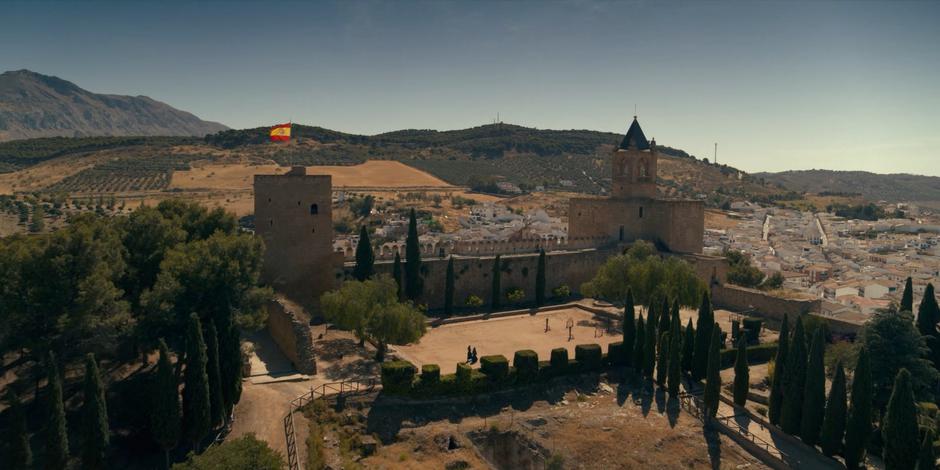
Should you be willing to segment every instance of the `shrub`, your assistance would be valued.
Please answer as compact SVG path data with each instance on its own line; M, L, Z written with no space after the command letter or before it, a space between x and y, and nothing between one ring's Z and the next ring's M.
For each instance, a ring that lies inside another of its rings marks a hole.
M226 440L223 444L209 448L202 455L190 455L187 461L176 464L172 468L179 470L213 470L217 469L248 470L274 470L284 468L285 464L282 456L277 452L269 447L267 443L258 439L251 433L238 438Z
M568 298L571 294L571 288L567 285L561 285L551 290L553 295L553 296L559 298Z
M602 348L597 344L584 344L575 346L575 359L584 371L592 371L599 370L602 365Z
M471 294L466 298L465 305L469 307L479 307L483 305L483 300L479 297L475 295Z
M747 356L749 364L762 363L767 362L775 358L777 350L777 343L766 343L747 347ZM731 367L734 365L737 353L736 348L723 349L720 354L721 360L720 366L722 369Z
M614 342L609 344L607 357L610 364L613 365L624 365L626 362L627 353L623 342Z
M507 291L506 297L509 302L517 302L521 301L525 298L525 294L523 290L519 288L512 288Z
M556 348L551 351L550 362L551 368L554 375L558 375L562 374L566 371L569 359L568 358L568 352L566 348Z
M509 362L503 355L492 355L480 357L481 371L494 382L499 382L504 380L508 377L509 371Z
M742 320L742 326L746 335L748 344L757 344L759 341L759 337L763 322L762 319L757 318L747 317Z
M459 392L466 393L472 391L472 370L471 366L465 363L458 363L456 371L456 385Z
M382 364L381 371L381 377L383 390L391 394L405 394L410 391L416 371L415 366L407 361L390 361Z
M539 362L537 352L530 350L522 350L514 352L513 365L516 371L517 380L521 383L530 383L538 378L539 368Z
M421 376L421 380L422 384L429 385L435 385L440 382L440 367L436 364L426 364L422 366Z

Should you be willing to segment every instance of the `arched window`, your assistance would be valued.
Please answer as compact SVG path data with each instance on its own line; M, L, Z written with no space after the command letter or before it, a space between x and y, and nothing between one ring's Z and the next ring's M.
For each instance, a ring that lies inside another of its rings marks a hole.
M642 206L640 207L639 208L639 218L643 218L643 215L644 211Z
M649 173L648 164L646 160L642 160L640 161L639 170L639 177L644 178L648 177Z
M316 204L311 204L310 207L310 214L313 215L317 215L318 213L318 205Z

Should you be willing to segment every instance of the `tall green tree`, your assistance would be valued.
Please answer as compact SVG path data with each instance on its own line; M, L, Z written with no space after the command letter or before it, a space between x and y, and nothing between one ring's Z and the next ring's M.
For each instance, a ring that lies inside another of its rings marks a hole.
M779 335L777 352L776 354L769 401L769 410L768 414L771 424L779 425L783 401L783 387L786 365L786 361L789 345L789 334L788 317L785 313Z
M661 315L659 319L658 331L657 332L660 336L664 333L668 333L670 330L670 324L672 320L671 309L670 311L668 300L664 296L661 311ZM677 298L672 308L677 312L679 307Z
M491 311L498 311L501 304L501 268L500 255L496 255L493 263L491 275L492 276L491 283Z
M911 384L910 373L905 369L901 369L896 377L893 389L882 424L882 433L884 445L883 458L886 470L904 470L914 468L918 458L920 443L917 419L917 408Z
M806 344L802 318L798 316L791 341L784 372L783 395L780 424L783 430L789 434L795 435L801 431L801 416L803 405L803 395L805 387L807 361Z
M540 248L536 274L535 295L536 306L541 307L545 302L546 278L546 257L544 249Z
M936 459L933 448L933 445L936 439L934 430L928 427L922 441L915 470L932 470L936 468Z
M657 339L656 335L657 325L655 321L647 319L644 343L644 359L643 372L645 377L649 378L653 378L655 367L657 351Z
M416 303L423 290L423 282L420 271L421 267L421 258L415 210L411 208L409 219L409 223L406 241L405 280L405 290L406 298Z
M693 327L691 318L690 318L684 332L684 338L682 342L681 363L682 370L686 372L690 372L693 364L693 352L694 348L695 332Z
M455 281L455 277L453 261L452 255L448 260L446 271L445 286L444 313L445 316L449 316L453 314Z
M636 325L636 339L633 351L633 365L634 369L637 373L641 373L644 367L645 361L644 355L646 350L645 341L646 340L645 325L644 319L642 314L640 314Z
M234 406L239 402L242 391L243 367L244 360L241 345L241 333L236 324L223 325L218 331L219 339L219 365L223 405L223 417L227 422L231 416Z
M55 354L49 351L46 358L47 386L47 395L46 444L44 460L46 470L57 470L66 468L69 458L69 448L66 418L63 397L62 380L58 370Z
M175 448L180 438L181 426L181 414L179 392L177 380L170 359L168 349L164 341L159 339L159 357L154 384L151 389L152 393L150 427L155 440L164 451L165 461L165 468L169 468L169 452Z
M707 292L702 298L701 304L698 313L695 331L696 335L693 353L692 376L692 380L699 380L705 377L707 367L710 344L714 322L714 319L710 301Z
M5 439L9 446L7 458L6 462L9 468L16 469L24 469L31 468L33 463L32 453L29 442L29 436L25 412L19 398L12 387L7 387L6 398L8 405L9 422L6 431Z
M371 278L374 273L374 264L375 258L367 227L364 224L360 229L359 240L355 254L355 265L353 271L353 277L358 280L361 281Z
M400 255L396 250L393 266L393 277L395 281L397 288L397 296L400 302L405 300L403 286L402 269L402 265Z
M856 469L865 461L865 455L872 428L873 403L872 399L873 393L873 385L868 348L862 347L859 353L854 373L850 403L846 427L846 431L843 455L844 455L847 469Z
M821 329L817 329L814 334L806 372L806 377L803 395L803 403L800 436L803 442L814 447L818 442L825 410L825 379L824 358L825 346L824 333Z
M703 399L707 414L713 418L716 416L719 404L721 387L720 366L720 340L718 328L713 327L709 350L706 372L706 381Z
M822 452L826 455L831 457L841 451L845 431L847 406L846 397L846 381L844 369L842 363L838 361L826 405L820 440Z
M905 286L902 295L901 302L899 307L899 311L904 311L913 312L913 297L912 278L908 276L905 281Z
M919 332L924 336L937 336L937 322L940 321L940 307L938 307L933 284L929 283L925 289L923 298L918 308L917 325Z
M208 359L200 321L196 314L191 314L186 341L186 363L184 371L183 406L183 436L197 452L199 444L209 432L211 427L211 407L207 368Z
M623 348L625 352L625 363L628 367L633 365L632 354L637 333L636 328L635 310L633 300L632 292L628 289L624 305L624 311L622 320L623 336Z
M680 328L678 323L673 323L669 335L670 339L668 347L669 356L668 361L667 389L670 397L677 398L681 379L681 366L680 359L681 337Z
M749 368L747 356L747 350L746 339L742 336L738 342L736 358L734 369L733 396L733 402L739 406L745 406L749 389Z
M219 364L219 347L218 334L214 322L210 319L207 323L204 334L206 346L207 368L207 373L209 389L210 405L210 427L215 428L219 426L223 423L225 409Z
M877 410L883 411L889 399L893 385L893 379L903 367L910 372L914 392L919 401L933 401L935 387L940 377L929 358L929 350L926 345L926 341L916 328L912 314L905 311L900 312L878 311L868 320L861 334L861 342L869 351L874 389L873 403Z
M656 377L656 383L661 387L665 387L668 373L668 365L669 355L668 346L670 342L670 337L668 332L665 332L660 335L658 351L657 352Z
M97 364L94 355L89 353L86 358L85 367L82 414L82 449L81 456L83 468L94 470L107 468L107 456L110 443L110 432L104 388L102 384Z

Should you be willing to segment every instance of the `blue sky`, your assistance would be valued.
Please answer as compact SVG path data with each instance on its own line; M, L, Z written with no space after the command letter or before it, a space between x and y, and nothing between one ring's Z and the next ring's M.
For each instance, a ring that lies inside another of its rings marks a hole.
M406 2L144 2L5 2L0 17L0 70L28 69L64 78L94 92L146 95L232 127L251 127L289 120L348 132L374 133L405 128L457 129L492 122L498 111L504 122L553 129L594 129L624 133L637 107L645 132L661 143L711 158L714 141L719 143L718 160L748 171L823 168L940 175L940 2L590 2Z

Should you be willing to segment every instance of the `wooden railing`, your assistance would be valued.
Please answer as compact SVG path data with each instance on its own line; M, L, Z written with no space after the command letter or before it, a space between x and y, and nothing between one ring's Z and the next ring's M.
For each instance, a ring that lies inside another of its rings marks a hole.
M283 423L285 435L288 464L288 470L300 470L297 450L297 446L293 415L297 411L304 406L317 399L324 398L337 398L345 396L368 393L376 389L378 384L375 379L370 379L366 382L354 381L346 381L322 384L316 387L311 387L308 392L289 401L289 411L284 418Z
M679 397L681 407L690 414L706 424L710 424L713 420L721 423L724 427L750 441L755 445L774 457L784 462L787 455L775 445L769 443L760 437L744 429L732 422L738 415L716 415L713 419L708 415L704 401L701 396L690 393L683 393ZM746 415L746 419L751 419Z

